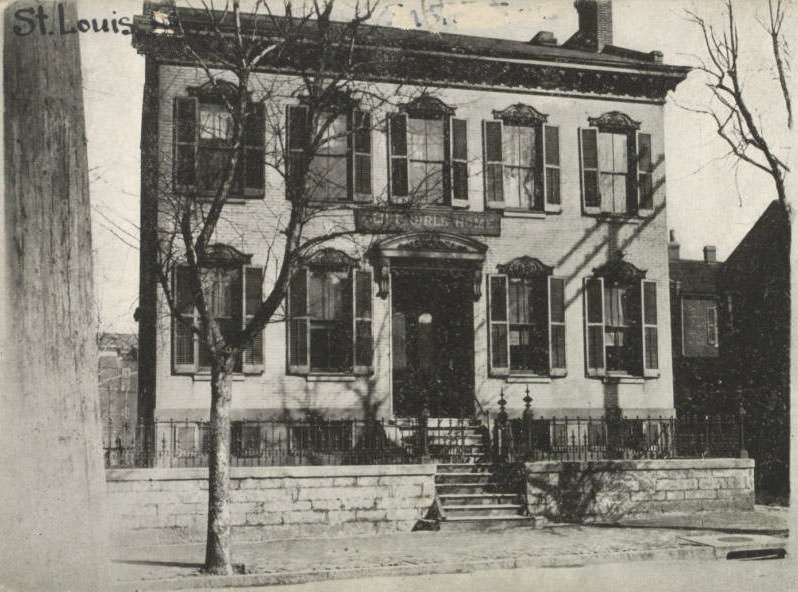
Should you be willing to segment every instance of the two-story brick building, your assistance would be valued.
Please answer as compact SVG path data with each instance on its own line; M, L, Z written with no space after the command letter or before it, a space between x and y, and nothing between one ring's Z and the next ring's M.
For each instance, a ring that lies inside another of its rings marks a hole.
M329 417L361 417L366 410L388 419L415 415L414 374L421 367L440 385L431 410L433 416L452 417L494 407L503 391L510 414L518 414L529 391L536 416L603 416L608 408L630 416L673 415L663 116L666 95L687 75L687 68L665 65L659 52L641 52L613 46L610 0L576 0L580 29L563 44L543 30L526 42L365 26L363 45L383 58L355 76L391 100L357 104L334 124L344 141L331 140L315 165L326 181L317 185L318 201L337 205L317 222L354 230L354 235L322 245L293 273L284 310L243 355L233 381L232 420L295 416L310 412ZM178 50L181 35L157 29L151 3L145 3L143 16L137 17L133 42L146 61L142 139L142 226L140 315L141 419L207 419L211 391L204 353L194 336L171 318L155 278L158 208L186 183L199 188L212 183L229 124L204 71ZM288 65L265 62L253 82L253 108L245 146L251 162L237 184L215 237L220 262L217 314L221 322L243 323L274 280L277 230L287 209L284 176L262 162L276 153L290 163L293 138L306 120L295 74ZM201 23L205 13L186 9L179 16L183 23ZM270 88L269 101L258 102L258 88ZM173 279L178 300L182 289L179 270ZM191 319L193 311L177 302L183 316Z

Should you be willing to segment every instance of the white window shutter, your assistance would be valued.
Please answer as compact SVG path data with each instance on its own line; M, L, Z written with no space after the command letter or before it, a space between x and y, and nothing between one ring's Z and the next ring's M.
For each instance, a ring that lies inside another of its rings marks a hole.
M659 377L658 332L657 289L657 282L649 280L641 280L642 328L643 369L644 377Z
M588 376L606 376L606 353L604 339L604 280L600 277L584 278L584 306L586 367Z
M509 326L508 303L509 291L507 275L491 274L488 278L488 309L489 331L489 364L490 374L496 376L505 376L510 374L509 345Z

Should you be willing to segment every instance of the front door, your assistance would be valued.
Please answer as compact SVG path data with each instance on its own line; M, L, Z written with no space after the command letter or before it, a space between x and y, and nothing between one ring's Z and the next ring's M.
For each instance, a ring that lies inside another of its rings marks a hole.
M473 295L472 274L464 269L438 269L434 270L397 268L391 271L394 414L399 417L416 417L426 397L431 417L464 417L473 414L474 362Z

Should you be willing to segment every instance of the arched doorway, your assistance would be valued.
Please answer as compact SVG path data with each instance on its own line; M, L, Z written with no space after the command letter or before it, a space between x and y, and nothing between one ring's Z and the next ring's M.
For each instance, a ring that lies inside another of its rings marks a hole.
M481 297L481 272L486 246L471 239L457 235L440 233L415 233L383 240L372 249L381 296L391 298L391 366L394 415L398 417L416 417L425 400L432 417L463 417L473 414L474 398L474 325L473 302Z

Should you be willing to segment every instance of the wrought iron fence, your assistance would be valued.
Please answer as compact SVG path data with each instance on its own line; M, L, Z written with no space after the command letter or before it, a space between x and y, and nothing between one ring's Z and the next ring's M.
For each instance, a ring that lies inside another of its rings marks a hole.
M656 459L663 458L737 457L745 455L742 439L742 422L736 415L719 416L639 417L632 418L607 416L596 418L561 417L539 418L527 416L508 421L505 438L508 442L509 453L517 460L535 461L542 460Z
M341 420L295 421L259 420L259 421L231 421L230 440L230 461L232 466L279 466L302 465L379 464L392 464L414 462L417 453L402 436L400 427L385 421ZM210 448L210 427L208 422L167 420L135 426L135 445L131 447L118 445L124 438L110 438L117 444L105 448L106 467L207 467Z

